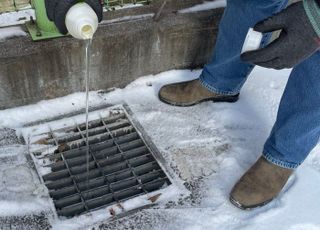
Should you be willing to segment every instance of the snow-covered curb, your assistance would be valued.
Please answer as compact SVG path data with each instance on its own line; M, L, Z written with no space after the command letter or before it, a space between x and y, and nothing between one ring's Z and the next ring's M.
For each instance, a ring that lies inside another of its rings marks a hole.
M35 19L35 13L33 9L25 9L23 10L6 13L4 13L0 14L0 27L4 27L16 25L23 24L27 21L29 21L31 16Z
M19 26L14 26L16 27L0 28L0 41L6 40L6 39L14 37L26 36L28 34Z

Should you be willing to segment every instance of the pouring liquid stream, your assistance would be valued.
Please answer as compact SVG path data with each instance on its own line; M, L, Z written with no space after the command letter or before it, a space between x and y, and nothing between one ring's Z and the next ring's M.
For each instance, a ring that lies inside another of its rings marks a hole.
M84 59L85 61L85 65L84 69L85 75L85 93L86 97L85 102L85 114L86 112L85 121L85 128L86 130L84 139L86 148L85 155L86 153L86 184L88 190L89 184L90 155L89 136L89 93L90 71L91 45L93 36L97 29L98 25L98 17L95 11L91 7L91 6L84 2L75 1L79 3L75 3L68 11L65 18L65 24L70 35L77 39L84 41L85 53Z
M86 116L85 121L86 119L86 137L85 135L86 141L86 170L87 176L86 180L87 188L88 190L89 182L89 171L90 155L89 136L89 91L90 71L90 61L91 47L92 39L86 39L85 42L85 78L86 102L86 109L85 107Z

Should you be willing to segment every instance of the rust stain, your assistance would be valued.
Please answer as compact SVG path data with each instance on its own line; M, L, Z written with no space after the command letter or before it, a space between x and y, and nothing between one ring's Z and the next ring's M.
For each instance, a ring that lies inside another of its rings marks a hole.
M157 201L162 194L160 193L158 194L157 194L147 199L149 200L153 203Z

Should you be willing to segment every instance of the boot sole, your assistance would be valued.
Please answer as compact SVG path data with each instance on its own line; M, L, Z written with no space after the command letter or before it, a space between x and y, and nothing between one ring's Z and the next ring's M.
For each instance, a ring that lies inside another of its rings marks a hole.
M238 208L244 210L250 210L265 206L266 205L272 201L273 199L268 200L264 202L258 204L247 206L242 204L237 201L231 196L230 195L229 199L232 204Z
M206 102L211 101L215 103L216 102L222 102L233 103L239 100L239 94L231 96L228 96L216 98L215 97L203 99L202 100L190 103L180 103L168 101L161 96L159 92L158 96L159 100L164 103L170 105L180 107L188 107L193 106L199 104L203 102Z

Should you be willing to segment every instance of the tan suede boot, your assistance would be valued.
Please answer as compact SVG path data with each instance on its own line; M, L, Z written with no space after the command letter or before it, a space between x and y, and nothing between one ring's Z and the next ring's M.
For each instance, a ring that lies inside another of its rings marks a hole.
M236 184L232 190L230 194L230 202L239 208L244 209L250 209L263 206L271 201L278 195L285 185L293 171L292 169L288 169L280 167L267 161L264 157L260 157L258 161L248 170Z
M221 95L211 92L201 85L200 81L197 78L196 80L166 85L161 88L159 92L159 98L161 101L171 105L178 106L191 106L205 101L222 102L234 102L238 100L240 94L234 95Z

